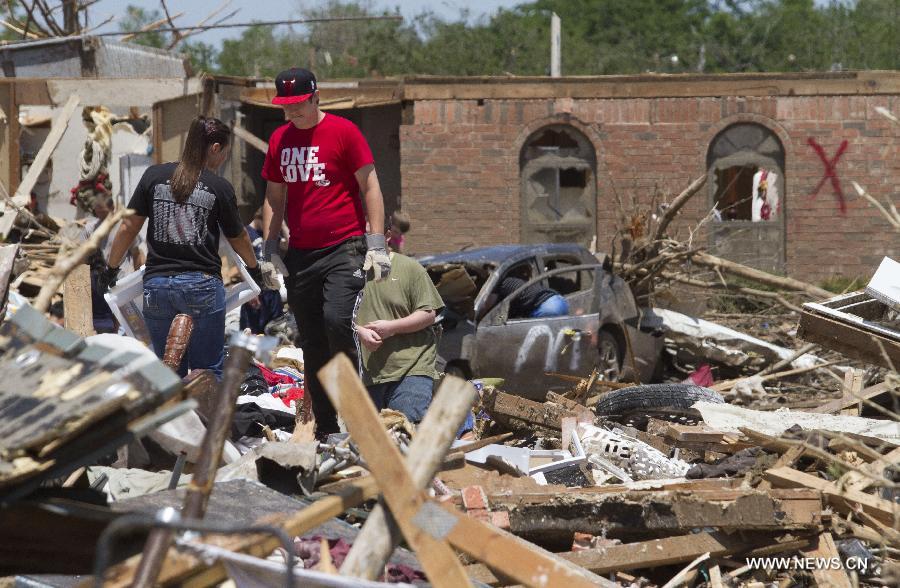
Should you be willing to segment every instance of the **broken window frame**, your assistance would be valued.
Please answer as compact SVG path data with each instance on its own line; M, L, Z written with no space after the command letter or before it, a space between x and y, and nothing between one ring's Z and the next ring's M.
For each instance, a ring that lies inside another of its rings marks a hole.
M522 242L582 242L585 246L597 235L597 171L596 154L593 145L581 131L570 125L555 123L540 128L531 134L523 145L520 154L520 193ZM583 208L584 212L577 220L563 220L572 206L564 210L562 201L563 175L569 170L576 170L584 176L584 186L576 205ZM547 192L547 208L556 215L556 219L535 219L529 212L539 198L533 184L541 186ZM548 136L555 133L571 140L570 144L540 145ZM535 177L549 169L552 174L552 181L546 182L536 181Z
M707 167L709 190L709 206L718 209L718 198L719 188L718 173L730 168L741 167L753 167L771 170L777 174L776 183L782 211L772 221L761 221L767 223L780 223L783 232L784 225L785 193L785 152L780 138L770 129L758 123L735 123L720 131L710 143L707 153ZM715 221L718 222L755 224L752 218Z

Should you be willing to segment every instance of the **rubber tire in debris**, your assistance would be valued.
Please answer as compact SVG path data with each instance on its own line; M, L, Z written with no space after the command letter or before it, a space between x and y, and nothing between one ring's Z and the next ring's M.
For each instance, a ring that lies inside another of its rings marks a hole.
M723 398L717 391L691 384L668 384L652 384L630 387L612 391L602 396L597 403L595 412L599 415L621 415L631 411L643 409L674 408L688 409L696 402L701 401L720 404L725 402Z

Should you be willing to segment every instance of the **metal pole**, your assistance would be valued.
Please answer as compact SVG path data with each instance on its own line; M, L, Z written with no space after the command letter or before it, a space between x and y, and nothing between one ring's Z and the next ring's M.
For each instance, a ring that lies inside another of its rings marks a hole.
M239 332L232 337L215 408L204 437L192 480L188 487L181 515L184 520L194 520L203 518L221 459L224 445L230 431L240 387L253 354L267 351L272 341ZM144 553L132 584L136 588L150 588L155 584L170 546L173 541L173 530L158 529L151 532L144 549Z
M555 12L551 16L551 77L561 77L561 20Z

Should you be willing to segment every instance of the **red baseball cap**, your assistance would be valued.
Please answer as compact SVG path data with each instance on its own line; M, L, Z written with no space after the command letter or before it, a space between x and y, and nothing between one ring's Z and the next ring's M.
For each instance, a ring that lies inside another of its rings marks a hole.
M275 80L276 90L276 95L272 100L272 104L278 105L299 103L308 99L317 89L317 84L315 76L311 71L301 68L292 68L279 73Z

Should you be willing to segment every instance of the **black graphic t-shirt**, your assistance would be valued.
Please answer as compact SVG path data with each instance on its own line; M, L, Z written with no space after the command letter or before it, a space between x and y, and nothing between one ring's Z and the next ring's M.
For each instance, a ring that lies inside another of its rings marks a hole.
M236 238L244 230L237 211L234 189L228 181L207 170L203 170L193 192L184 203L176 203L169 184L176 167L176 162L150 166L143 175L127 207L135 210L137 215L148 217L147 239L148 249L145 278L197 271L221 278L221 263L218 251L220 230L227 238Z

